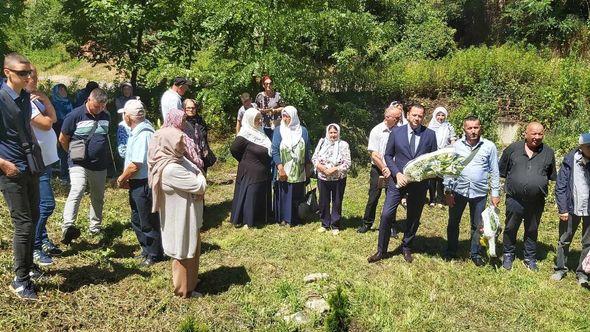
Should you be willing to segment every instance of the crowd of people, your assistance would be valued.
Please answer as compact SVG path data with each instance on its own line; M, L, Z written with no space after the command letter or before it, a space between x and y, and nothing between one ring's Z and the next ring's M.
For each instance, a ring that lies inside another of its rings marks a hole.
M555 193L559 212L559 237L555 271L551 278L559 281L566 276L569 248L577 228L582 223L582 252L576 274L579 284L588 287L588 275L581 265L590 248L590 133L580 134L578 146L566 156L557 173L554 151L543 142L544 127L536 122L527 124L523 139L508 146L499 157L495 144L482 136L482 123L476 116L468 116L463 121L461 138L448 121L448 111L443 107L434 108L429 126L424 126L426 111L422 105L393 102L385 108L383 120L370 131L367 148L371 162L367 203L358 233L368 233L375 221L378 202L383 190L386 196L379 222L377 251L367 259L370 264L388 258L389 240L403 234L400 246L404 261L413 262L413 248L424 205L449 207L445 258L457 259L460 220L468 204L470 211L470 258L477 267L487 264L480 242L482 214L488 203L498 208L500 202L500 177L505 179L506 219L503 237L503 269L511 270L515 259L515 244L520 224L524 223L524 266L537 272L536 252L538 229L548 193L548 182L557 180ZM22 55L11 53L4 57L4 80L0 88L0 186L14 225L13 251L15 276L9 288L21 299L37 299L34 280L44 273L39 267L50 265L63 251L47 236L46 223L56 207L52 187L52 165L59 164L59 180L70 187L63 211L61 244L69 245L82 235L76 221L82 198L87 191L90 197L88 235L101 237L104 198L108 164L114 160L109 137L111 118L107 110L108 94L94 82L89 82L70 102L66 85L58 84L51 89L51 98L37 89L38 77L35 67ZM197 291L200 248L200 230L203 225L207 171L217 160L208 143L208 127L200 113L203 105L194 99L183 98L192 83L188 78L176 77L159 101L163 128L156 129L148 119L146 106L134 93L132 84L123 83L115 104L121 120L117 127L116 152L123 162L122 172L116 180L117 186L128 191L131 225L141 249L138 258L145 267L171 258L174 294L185 298L201 296ZM317 179L321 225L317 231L339 235L347 176L352 164L349 143L341 139L341 125L332 122L325 127L325 135L314 145L294 106L288 105L274 88L271 77L265 76L261 79L262 90L253 101L248 93L239 95L242 105L237 113L236 135L229 150L238 163L230 221L237 228L249 229L272 221L282 226L294 227L302 223L301 205L307 197L306 187L312 177ZM416 158L449 146L464 159L464 167L459 176L412 182L404 173L404 167ZM404 229L396 222L397 208L402 205L408 213Z

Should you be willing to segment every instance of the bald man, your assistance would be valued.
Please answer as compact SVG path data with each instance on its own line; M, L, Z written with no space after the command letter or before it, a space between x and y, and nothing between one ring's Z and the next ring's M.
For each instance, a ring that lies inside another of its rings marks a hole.
M504 150L499 163L500 177L505 178L506 206L506 224L503 237L504 249L503 266L506 270L511 270L515 257L515 249L517 232L524 219L524 265L531 271L538 271L536 260L536 253L538 229L545 203L545 199L548 193L548 182L556 180L556 168L554 152L550 147L543 143L544 129L540 123L532 122L527 125L524 140L513 143Z
M357 233L365 233L371 229L375 219L376 209L383 189L378 186L380 175L387 179L391 176L391 174L385 163L384 154L388 139L390 133L394 127L399 126L403 118L403 106L399 103L393 104L384 110L384 120L373 128L370 132L368 144L368 150L370 154L372 166L370 172L370 183L367 202L363 219L363 225L357 229ZM397 233L394 227L392 227L392 236L396 237Z

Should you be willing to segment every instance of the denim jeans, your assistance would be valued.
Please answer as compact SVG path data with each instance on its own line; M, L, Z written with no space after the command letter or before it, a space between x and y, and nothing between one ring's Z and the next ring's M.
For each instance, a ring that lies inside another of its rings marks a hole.
M49 165L39 177L39 217L36 228L35 234L34 249L41 249L42 242L48 238L46 226L47 221L52 214L56 206L53 191L51 185L52 169Z
M468 198L455 192L454 195L455 205L449 208L449 219L447 229L448 253L452 255L456 254L458 246L459 232L459 227L462 216L467 204L469 204L470 214L470 221L471 227L470 232L471 236L470 255L473 258L479 256L480 244L480 234L479 229L482 224L482 220L481 213L485 210L486 202L486 196L472 198Z
M20 173L15 177L10 178L4 175L0 175L0 189L7 204L14 227L13 245L14 269L18 281L24 281L29 279L29 273L33 263L33 245L35 234L35 225L39 217L39 180L37 176L33 176L28 173Z

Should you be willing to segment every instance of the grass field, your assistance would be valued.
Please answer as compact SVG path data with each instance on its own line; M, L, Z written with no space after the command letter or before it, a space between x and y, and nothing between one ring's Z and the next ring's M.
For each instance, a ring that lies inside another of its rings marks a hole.
M326 298L340 285L350 299L351 331L437 330L526 331L590 331L590 320L585 307L590 293L578 287L572 274L560 283L550 281L557 237L557 218L553 203L548 203L540 231L540 273L532 273L524 268L519 258L512 272L476 267L468 260L468 221L463 219L460 248L462 259L451 262L443 261L441 254L446 245L446 210L425 207L418 235L414 264L406 264L400 254L371 266L365 260L376 250L377 231L357 235L356 230L363 212L368 184L368 170L363 169L357 178L349 178L344 207L344 231L337 235L316 232L320 223L312 222L289 230L273 224L250 230L235 229L228 223L233 189L233 184L214 184L208 189L200 273L201 283L197 289L206 295L198 299L183 300L172 296L170 262L160 263L150 268L141 268L133 257L138 251L138 245L130 226L126 190L107 189L104 218L105 237L101 240L91 238L86 233L46 270L46 276L38 283L41 302L29 303L19 302L7 288L12 275L11 237L12 229L4 201L0 204L0 325L0 331L60 331L65 330L126 331L131 330L176 331L183 322L194 320L199 327L213 331L303 331L323 329L322 316L312 315L308 323L299 327L283 320L282 316L302 309L307 298L320 296ZM62 208L67 194L62 187L57 190L58 207L49 223L50 237L58 241ZM213 167L209 179L221 183L230 178L235 170L235 162ZM327 272L331 278L316 283L304 284L303 277L314 272ZM88 198L85 198L79 220L83 230L87 229ZM580 248L577 234L569 266L574 267ZM389 250L394 250L401 240L392 240ZM405 218L405 211L401 208L399 219Z

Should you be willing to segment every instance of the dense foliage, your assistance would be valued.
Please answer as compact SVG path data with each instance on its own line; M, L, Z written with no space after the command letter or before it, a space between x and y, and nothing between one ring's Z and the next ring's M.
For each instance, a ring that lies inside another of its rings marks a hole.
M47 47L54 43L65 44L70 52L96 63L107 63L114 66L139 87L152 105L157 106L159 96L174 75L187 75L198 83L191 93L204 102L206 119L215 127L229 133L233 125L241 91L255 95L260 89L260 78L267 73L274 78L276 88L289 103L297 107L316 140L323 132L323 125L335 121L342 124L345 140L361 143L365 142L367 130L381 117L382 108L392 99L419 100L430 106L449 105L456 126L465 114L478 114L490 129L500 117L524 121L539 119L553 131L552 138L560 150L567 150L573 141L554 128L588 129L588 118L584 115L588 102L588 64L586 60L590 1L557 0L408 0L329 0L276 1L256 0L187 0L183 1L161 0L50 0L28 2L28 6L17 11L19 1L9 1L2 5L13 10L6 11L11 19L2 21L15 23L18 16L25 16L29 24L9 30L5 47L23 51ZM354 156L359 157L363 151L361 144L352 144ZM488 137L495 139L495 130L487 130Z

